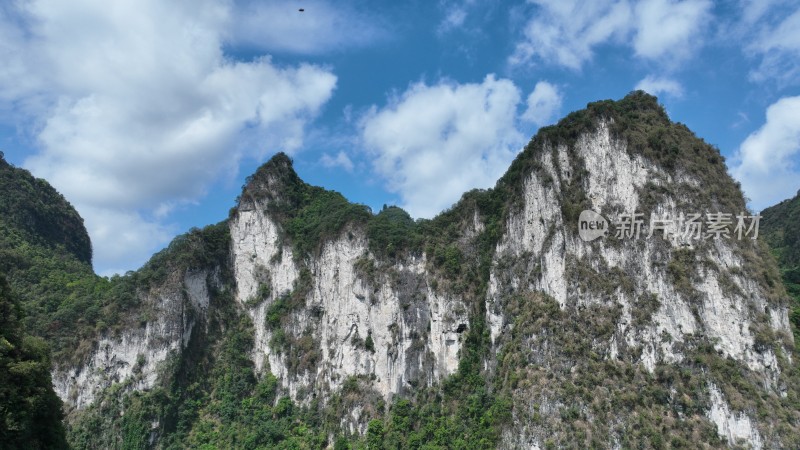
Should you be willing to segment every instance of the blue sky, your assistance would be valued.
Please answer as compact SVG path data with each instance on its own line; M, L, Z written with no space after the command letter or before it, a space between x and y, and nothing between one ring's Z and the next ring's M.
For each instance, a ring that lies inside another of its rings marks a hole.
M800 7L798 1L616 0L481 1L477 0L341 1L127 0L21 0L0 5L0 148L8 160L50 181L82 214L93 240L95 269L102 275L134 269L179 233L225 219L246 177L278 150L290 154L301 177L378 210L384 203L404 206L414 217L429 217L453 204L467 189L492 186L535 130L594 100L619 98L638 87L657 95L673 120L683 122L726 156L731 174L740 181L755 211L794 195L800 187Z

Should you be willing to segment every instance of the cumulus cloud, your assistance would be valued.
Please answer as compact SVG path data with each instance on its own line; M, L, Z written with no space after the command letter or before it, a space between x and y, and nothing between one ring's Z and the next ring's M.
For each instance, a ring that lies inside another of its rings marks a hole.
M332 155L326 153L322 155L320 161L325 167L332 168L339 167L343 169L348 172L352 172L354 169L354 164L347 154L343 151L339 151L335 156L330 156Z
M527 99L527 108L521 118L526 121L530 122L539 126L545 125L555 117L559 111L562 103L562 96L558 91L557 87L545 81L540 81L535 85L534 89L529 95Z
M710 19L710 10L713 5L710 0L687 0L683 1L663 0L646 0L638 3L635 8L636 28L633 44L637 55L652 59L660 58L664 56L679 57L684 57L692 47L694 37L700 32L702 25Z
M656 96L661 96L663 93L674 97L681 97L683 94L683 89L680 83L670 78L649 75L638 82L635 88L637 90L642 90Z
M708 0L644 0L636 3L625 0L605 0L597 1L575 0L530 0L536 6L534 13L523 29L524 36L509 60L514 65L533 63L540 61L579 70L584 63L592 59L595 47L606 44L625 44L632 45L637 56L648 59L679 59L688 55L702 30L702 26L709 20L712 3Z
M318 54L348 48L365 46L390 37L386 30L390 27L380 17L357 9L351 3L343 1L335 2L319 0L306 0L301 4L279 0L248 0L240 2L239 7L234 10L235 29L231 30L230 38L234 43L269 51L278 51L305 54ZM298 11L298 5L305 9L302 13Z
M511 58L512 65L530 62L537 59L574 69L579 69L585 61L591 59L593 48L599 44L610 41L618 41L625 37L630 24L632 13L628 2L565 0L535 0L530 3L537 5L536 12L524 28L524 39L517 46Z
M161 220L173 205L197 200L222 173L233 173L242 155L260 156L277 150L294 151L302 145L305 124L315 116L335 88L336 77L326 69L310 65L279 67L266 56L242 63L229 59L222 51L234 14L229 3L209 0L164 2L156 0L116 1L111 4L97 0L66 1L40 0L5 5L0 16L0 58L5 62L0 69L0 103L22 115L24 123L34 135L40 151L25 162L25 167L54 184L84 215L95 249L95 266L100 270L135 266L170 236ZM236 142L258 143L252 148L242 148Z
M746 49L749 54L761 59L758 67L751 71L751 78L756 81L775 80L784 85L791 84L797 84L800 79L800 10L794 3L789 10L781 5L766 9L762 6L753 6L757 11L745 16L745 21L752 22L751 27L754 37Z
M492 186L505 170L523 143L523 136L515 126L518 105L521 99L520 90L510 81L489 75L480 83L459 84L443 81L435 85L415 84L399 97L393 99L383 108L375 108L361 120L363 142L373 158L375 171L387 181L388 189L399 194L404 207L415 217L430 217L453 204L463 192L472 188Z
M742 185L744 191L751 201L751 207L755 210L761 210L795 194L800 186L800 170L797 163L800 152L800 96L782 98L767 109L766 123L758 130L749 135L741 145L732 162L731 169L732 174Z
M83 218L90 227L96 260L100 260L103 264L95 263L99 274L103 276L110 276L114 274L120 274L135 268L128 264L132 261L144 261L153 254L151 243L162 243L167 242L176 235L178 231L176 227L164 224L156 220L148 219L138 212L122 208L100 208L89 206L82 206L80 211ZM96 242L102 243L101 248L97 248Z

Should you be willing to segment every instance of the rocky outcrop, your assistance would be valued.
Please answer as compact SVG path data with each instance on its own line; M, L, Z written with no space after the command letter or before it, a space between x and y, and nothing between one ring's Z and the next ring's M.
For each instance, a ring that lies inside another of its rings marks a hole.
M81 409L92 404L102 391L115 384L121 384L128 390L151 390L158 382L163 363L186 348L196 326L203 326L205 313L209 306L209 285L220 286L218 273L205 271L190 272L175 274L161 285L143 294L141 301L145 306L140 312L142 316L140 321L116 333L105 333L99 336L87 358L79 365L61 365L53 372L53 383L59 397L71 408Z
M159 366L188 348L197 329L204 330L216 302L231 301L235 310L251 318L253 333L252 359L257 375L275 374L283 392L301 404L326 403L353 378L388 403L396 396L409 398L457 373L473 323L488 325L482 365L490 381L486 390L507 393L513 400L513 419L501 435L500 448L541 448L557 445L575 421L604 443L621 447L637 412L630 390L652 387L669 423L690 423L690 430L716 429L720 442L741 442L753 448L780 446L781 433L771 416L756 413L766 399L783 408L794 362L786 296L773 274L776 266L759 242L748 238L692 239L688 236L648 235L647 222L640 238L607 236L590 242L580 239L577 220L580 210L589 209L613 221L622 214L643 213L643 217L676 218L683 214L745 211L744 198L727 175L719 154L680 125L672 124L652 100L632 99L621 114L603 102L584 116L576 116L534 138L494 191L473 192L425 229L424 245L400 249L389 256L374 249L369 226L374 216L355 215L299 247L296 210L308 207L322 191L314 191L297 178L286 155L278 155L249 180L227 223L229 238L226 267L187 266L140 296L148 319L114 334L101 334L90 356L80 366L57 369L54 378L59 395L74 408L84 408L115 382L134 390L148 390L160 382ZM365 404L344 414L337 426L364 434L368 417ZM728 400L744 384L760 394ZM591 377L601 368L615 378L601 382ZM622 122L643 109L649 121ZM724 378L732 373L742 377L736 384ZM686 159L686 165L675 164L676 154ZM617 401L626 408L610 410Z
M238 302L249 311L256 328L254 358L258 371L267 365L293 396L316 389L322 392L335 392L348 377L364 376L373 380L375 389L387 399L392 395L435 383L456 370L463 328L468 321L466 304L459 297L438 292L431 286L435 276L427 272L425 255L385 265L368 276L363 268L385 264L370 254L364 230L355 227L344 230L337 239L324 243L318 257L304 262L296 262L291 246L283 241L279 227L266 213L267 205L256 203L241 210L231 222L232 247ZM299 367L274 345L274 331L267 325L267 311L274 302L296 289L302 270L308 270L310 278L303 308L293 312L281 333L290 333L296 340L306 336L313 340L316 364ZM267 297L259 297L259 288L269 287Z
M761 379L765 388L774 393L780 393L780 370L774 348L757 343L753 330L766 329L778 338L778 352L790 355L786 298L776 299L769 285L760 284L742 268L751 267L759 249L757 241L730 239L693 240L682 237L665 238L658 232L648 239L646 229L640 239L615 239L611 236L589 243L577 236L577 223L568 223L563 213L564 189L577 181L586 191L588 209L610 216L625 213L643 212L676 219L680 214L716 212L713 205L681 201L681 198L700 198L703 182L686 173L676 177L628 150L626 141L615 139L610 130L613 122L600 121L594 132L581 135L572 147L548 145L536 156L540 170L530 174L524 181L521 206L510 214L503 237L497 245L487 296L487 320L497 352L507 341L502 338L514 325L514 317L503 311L504 298L518 292L543 292L557 301L560 307L586 311L591 305L620 307L609 340L596 342L594 350L612 359L627 358L653 372L657 364L680 364L685 356L682 350L699 335L708 340L721 355L738 361ZM733 443L740 439L756 449L764 445L752 419L744 412L733 414L712 387L710 416L722 435ZM641 199L649 184L672 190L644 211ZM671 264L678 255L692 255L685 263L683 279L677 282ZM636 322L643 303L648 302L648 320ZM546 436L532 435L529 442L543 442ZM620 347L628 348L627 356L621 356ZM576 181L575 171L583 171L584 175Z

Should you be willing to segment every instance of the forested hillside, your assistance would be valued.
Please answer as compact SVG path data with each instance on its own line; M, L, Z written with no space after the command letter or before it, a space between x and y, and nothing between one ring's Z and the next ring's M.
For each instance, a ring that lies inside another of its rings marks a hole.
M788 292L793 297L794 302L790 316L794 329L794 334L797 344L800 345L800 190L795 197L784 201L761 212L762 218L762 228L763 238L770 247L777 260L781 270L784 283Z
M4 449L51 449L66 448L66 438L63 423L62 403L53 390L50 372L51 368L49 350L46 342L40 338L32 336L26 332L21 322L22 310L20 302L7 283L5 277L0 273L0 446Z

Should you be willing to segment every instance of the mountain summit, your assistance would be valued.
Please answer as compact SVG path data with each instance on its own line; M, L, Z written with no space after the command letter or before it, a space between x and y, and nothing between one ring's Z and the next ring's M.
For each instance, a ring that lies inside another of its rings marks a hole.
M0 226L7 237L9 233L22 234L20 237L37 245L43 245L55 251L66 251L81 261L91 263L92 252L90 240L81 218L71 204L44 180L35 178L26 170L13 167L6 161L0 152Z
M638 91L618 101L595 102L537 133L493 189L469 191L450 209L431 220L413 220L400 208L388 207L376 214L336 193L300 181L287 156L279 153L250 177L227 221L182 235L138 272L108 282L103 299L125 298L125 307L103 316L79 354L59 360L53 376L58 393L70 409L70 439L77 448L130 446L140 448L527 448L800 447L800 371L788 316L789 301L773 258L756 235L758 218L746 210L741 190L726 172L723 156L683 125L671 122L655 98ZM583 240L582 228L611 227L595 240Z

